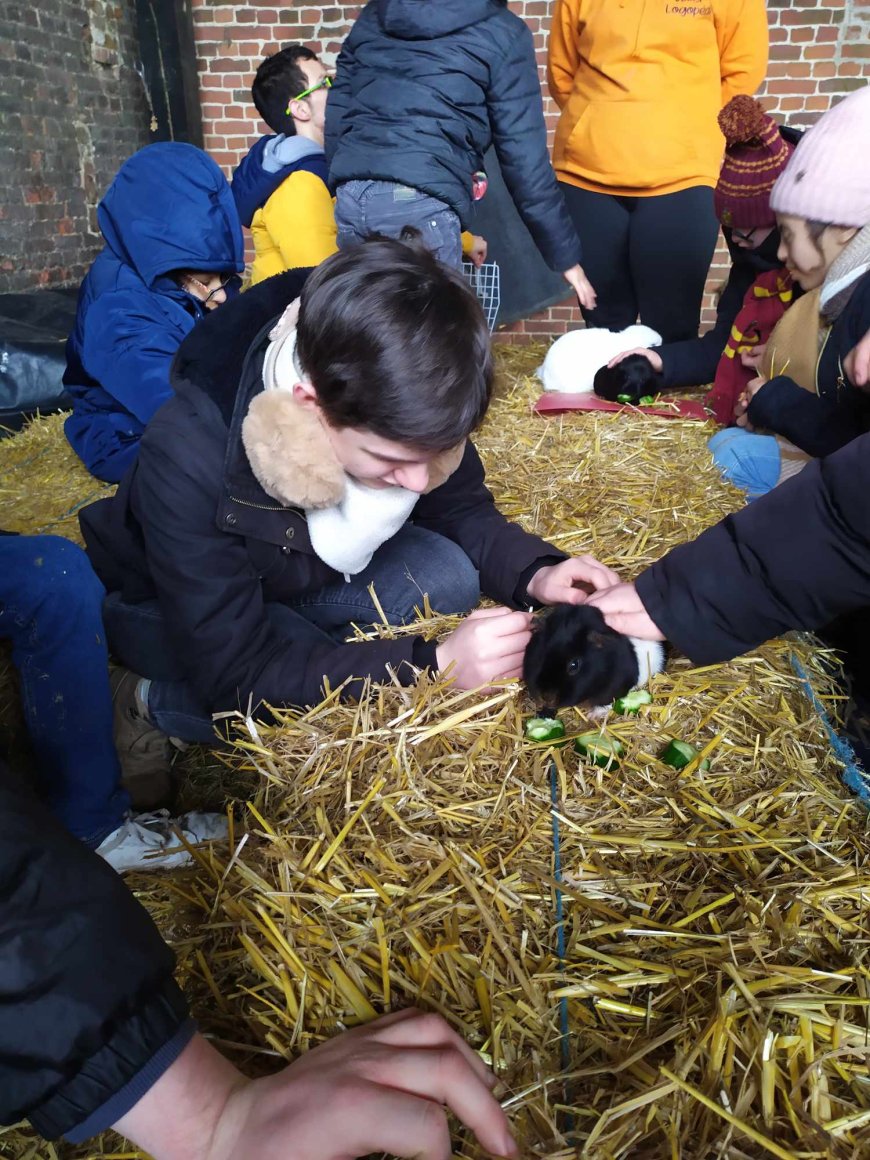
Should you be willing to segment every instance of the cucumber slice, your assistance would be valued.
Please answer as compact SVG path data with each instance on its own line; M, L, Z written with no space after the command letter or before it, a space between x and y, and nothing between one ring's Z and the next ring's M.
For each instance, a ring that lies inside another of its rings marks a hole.
M524 730L526 738L533 741L553 741L565 736L565 726L558 718L540 717L528 719L525 723Z
M686 767L698 756L699 750L689 743L672 738L660 752L659 757L664 763L676 769L682 769ZM708 770L710 766L710 760L706 759L700 763L699 769Z
M641 706L652 702L652 696L646 689L636 689L630 691L624 696L617 699L613 702L613 707L616 712L622 714L637 714Z
M646 395L639 398L638 403L639 406L647 406L654 405L656 400L654 396L650 395Z
M581 756L587 758L597 765L604 768L613 768L619 765L618 759L624 752L624 745L618 740L596 731L591 731L577 737L574 744L576 752Z
M616 401L623 404L634 404L636 400L635 396L631 394L618 394Z

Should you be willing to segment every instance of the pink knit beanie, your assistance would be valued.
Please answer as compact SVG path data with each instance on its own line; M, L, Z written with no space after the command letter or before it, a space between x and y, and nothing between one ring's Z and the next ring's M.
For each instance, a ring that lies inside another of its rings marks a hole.
M771 192L771 206L776 212L834 225L862 227L870 223L870 85L866 85L831 108L803 137Z

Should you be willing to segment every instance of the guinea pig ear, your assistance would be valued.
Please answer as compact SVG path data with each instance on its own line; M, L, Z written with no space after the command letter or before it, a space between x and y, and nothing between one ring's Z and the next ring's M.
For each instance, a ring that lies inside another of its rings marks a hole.
M607 635L594 630L588 634L587 640L590 647L598 649L601 649L605 647L608 639Z

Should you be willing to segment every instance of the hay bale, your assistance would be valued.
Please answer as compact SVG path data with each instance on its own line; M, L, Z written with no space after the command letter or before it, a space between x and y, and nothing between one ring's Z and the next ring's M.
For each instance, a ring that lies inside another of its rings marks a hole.
M525 1155L551 1158L806 1156L859 1156L870 1149L864 899L869 888L864 812L840 785L838 764L791 663L797 655L827 707L838 703L831 667L811 639L776 641L731 664L697 669L680 660L653 681L653 705L604 726L626 745L620 768L608 772L583 763L570 748L553 750L525 741L520 723L530 707L511 685L486 695L459 693L441 679L423 678L414 690L384 685L355 707L331 697L304 714L279 709L272 725L244 720L227 767L260 783L228 856L208 855L197 877L165 880L138 876L135 889L179 950L184 977L203 1025L230 1054L263 1069L374 1013L413 1002L441 1011L495 1065ZM500 393L479 439L497 501L510 515L573 552L590 551L628 576L740 504L740 495L720 481L703 444L709 432L697 424L638 416L532 417L536 385L528 376L542 352L502 349ZM712 761L677 773L656 758L665 737L693 740ZM565 714L570 736L590 727L580 713ZM118 1143L108 1138L80 1155L109 1156ZM474 1143L457 1133L456 1155L477 1157ZM443 617L423 626L432 634L451 627ZM404 631L374 626L358 634Z

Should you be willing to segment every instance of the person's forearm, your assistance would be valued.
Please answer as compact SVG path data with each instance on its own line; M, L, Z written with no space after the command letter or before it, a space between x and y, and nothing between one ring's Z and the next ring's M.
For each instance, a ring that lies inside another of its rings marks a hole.
M198 1033L177 1059L130 1111L113 1125L114 1129L152 1155L155 1160L222 1160L218 1126L230 1095L249 1082Z

